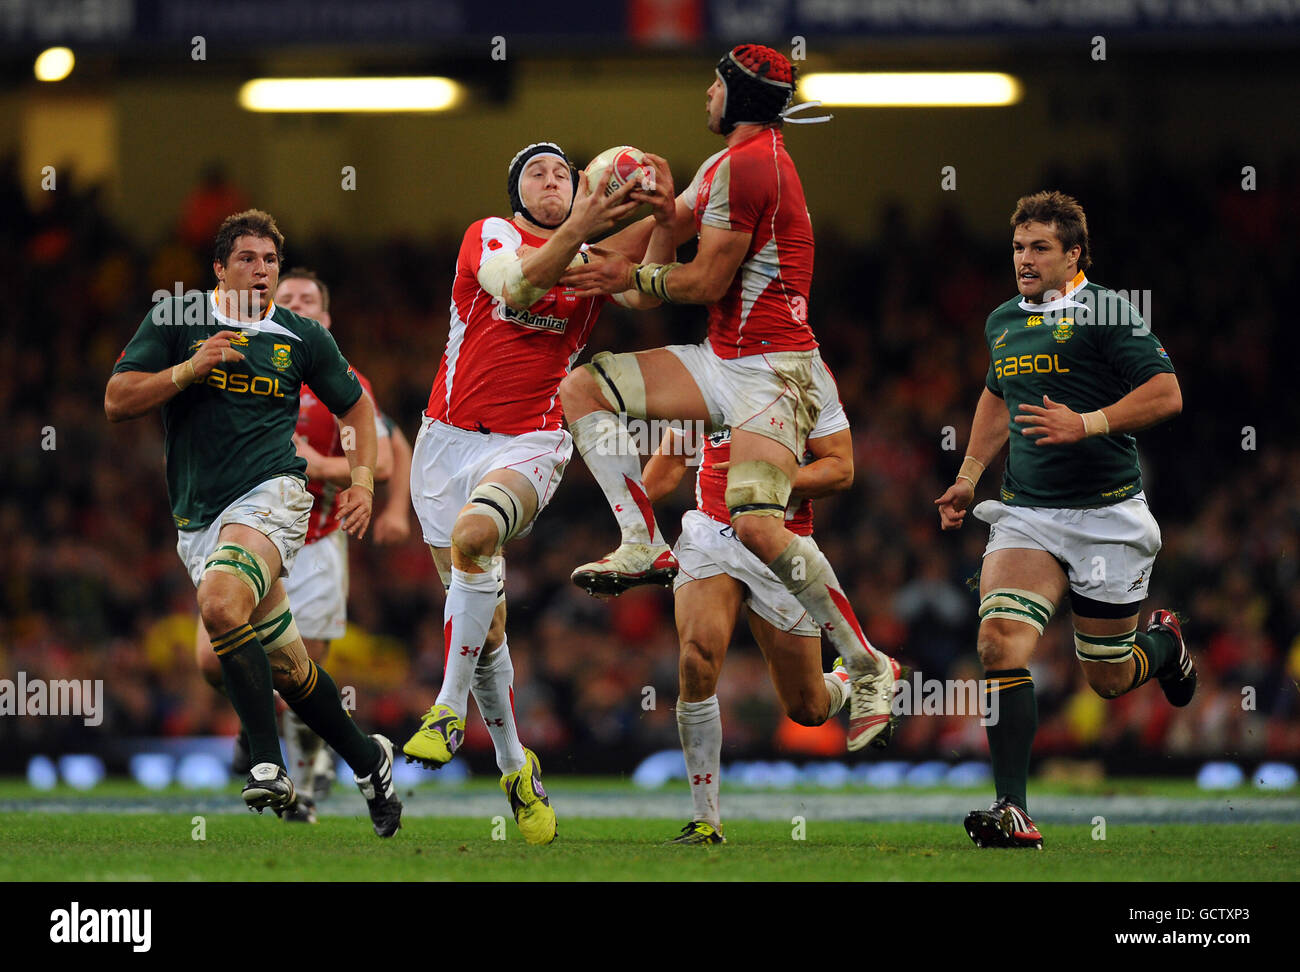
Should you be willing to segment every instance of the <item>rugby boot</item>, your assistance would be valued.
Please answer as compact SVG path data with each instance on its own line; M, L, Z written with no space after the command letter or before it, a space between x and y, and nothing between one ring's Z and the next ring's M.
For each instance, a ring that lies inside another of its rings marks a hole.
M630 588L643 585L670 585L678 572L678 564L669 546L664 544L632 543L624 542L616 550L599 560L580 566L571 575L572 581L589 594L597 597L618 596Z

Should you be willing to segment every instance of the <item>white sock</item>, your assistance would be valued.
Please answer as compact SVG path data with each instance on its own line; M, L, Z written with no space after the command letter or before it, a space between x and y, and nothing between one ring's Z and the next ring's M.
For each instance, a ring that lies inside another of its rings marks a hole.
M678 701L676 711L679 734L684 753L694 807L694 820L704 821L716 827L720 826L719 792L722 727L718 700L716 695L698 702Z
M638 447L617 415L603 410L590 413L570 423L570 429L574 442L608 501L620 528L623 542L662 544L663 540L641 478L641 467Z
M475 700L493 741L498 766L503 775L510 775L524 766L526 758L519 736L513 709L513 684L514 670L505 639L492 653L481 660L474 672L472 689Z
M824 673L824 679L826 684L830 702L827 718L828 720L841 711L848 697L848 686L837 673Z
M796 536L787 548L768 567L799 602L827 636L843 659L845 667L851 677L882 672L889 663L887 656L877 650L866 637L829 563L811 537Z
M436 702L450 706L462 719L466 715L471 684L496 607L499 582L495 571L470 573L453 567L451 584L448 590L444 608L444 630L446 657L443 683Z
M314 764L317 756L324 744L323 739L309 728L292 710L287 708L282 716L282 731L287 760L287 770L294 781L296 788L308 796L314 796L313 791Z

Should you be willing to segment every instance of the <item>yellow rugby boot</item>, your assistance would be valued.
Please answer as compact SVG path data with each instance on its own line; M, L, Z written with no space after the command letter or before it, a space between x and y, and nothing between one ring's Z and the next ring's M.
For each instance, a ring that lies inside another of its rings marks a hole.
M424 716L420 729L404 744L403 750L408 762L416 761L433 770L437 770L450 761L463 742L465 730L465 719L456 714L450 706L443 704L434 704Z
M547 845L555 839L557 832L556 816L540 778L540 762L532 750L525 748L526 761L524 766L514 773L502 776L500 786L507 796L519 828L528 844Z

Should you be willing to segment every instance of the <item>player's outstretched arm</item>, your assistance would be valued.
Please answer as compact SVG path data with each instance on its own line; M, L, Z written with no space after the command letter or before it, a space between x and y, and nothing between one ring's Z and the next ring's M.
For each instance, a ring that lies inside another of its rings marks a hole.
M1110 406L1088 413L1078 413L1044 395L1043 406L1021 404L1015 420L1022 434L1035 439L1035 444L1041 446L1073 443L1094 435L1109 435L1135 432L1158 424L1179 414L1182 409L1182 396L1176 374L1163 372L1152 377Z
M955 480L945 493L936 500L943 530L959 529L963 523L980 475L999 453L1009 438L1005 402L986 387L981 394L972 423L972 430L966 456Z
M813 462L799 468L792 485L791 499L814 499L847 490L853 485L854 471L852 438L850 429L844 429L829 435L807 439L807 448L815 457Z
M377 448L374 408L368 395L362 393L354 405L339 417L343 430L342 442L351 470L351 486L338 495L336 518L342 520L343 529L350 535L358 539L363 537L370 520L373 507L374 485L373 473Z
M140 417L157 408L192 384L202 380L219 364L236 362L244 359L243 353L232 348L229 339L237 334L231 330L222 330L204 342L190 359L158 372L123 372L113 375L107 384L104 403L105 413L109 422L115 423Z

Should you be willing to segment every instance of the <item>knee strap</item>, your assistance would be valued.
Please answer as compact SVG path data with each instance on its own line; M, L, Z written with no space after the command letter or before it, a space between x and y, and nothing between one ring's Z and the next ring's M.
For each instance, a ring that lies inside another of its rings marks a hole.
M259 555L238 544L226 543L219 546L205 561L203 574L210 572L222 572L231 574L247 585L254 592L256 604L260 602L266 595L271 583L268 565Z
M252 625L254 630L268 654L296 643L301 643L301 638L290 609L289 601L286 595L270 612L265 619Z
M1131 657L1137 657L1134 652L1136 628L1124 634L1110 636L1082 634L1076 630L1074 635L1076 656L1082 661L1118 664L1126 661Z
M583 366L590 373L607 400L619 413L638 419L646 419L647 412L645 383L635 355L630 353L616 354L609 352L600 352L594 356L591 362Z
M489 517L498 528L498 548L515 536L528 524L523 515L525 507L519 496L506 486L496 482L480 483L470 494L468 507L461 515L479 515ZM487 569L485 564L478 565Z
M1043 634L1046 625L1054 612L1054 606L1046 597L1031 591L1007 588L993 590L983 597L980 604L979 615L981 621L987 618L999 618L1024 622L1035 628L1039 634Z
M792 486L791 481L779 467L762 460L751 460L732 464L728 470L727 483L724 499L733 520L739 515L752 515L784 517Z

